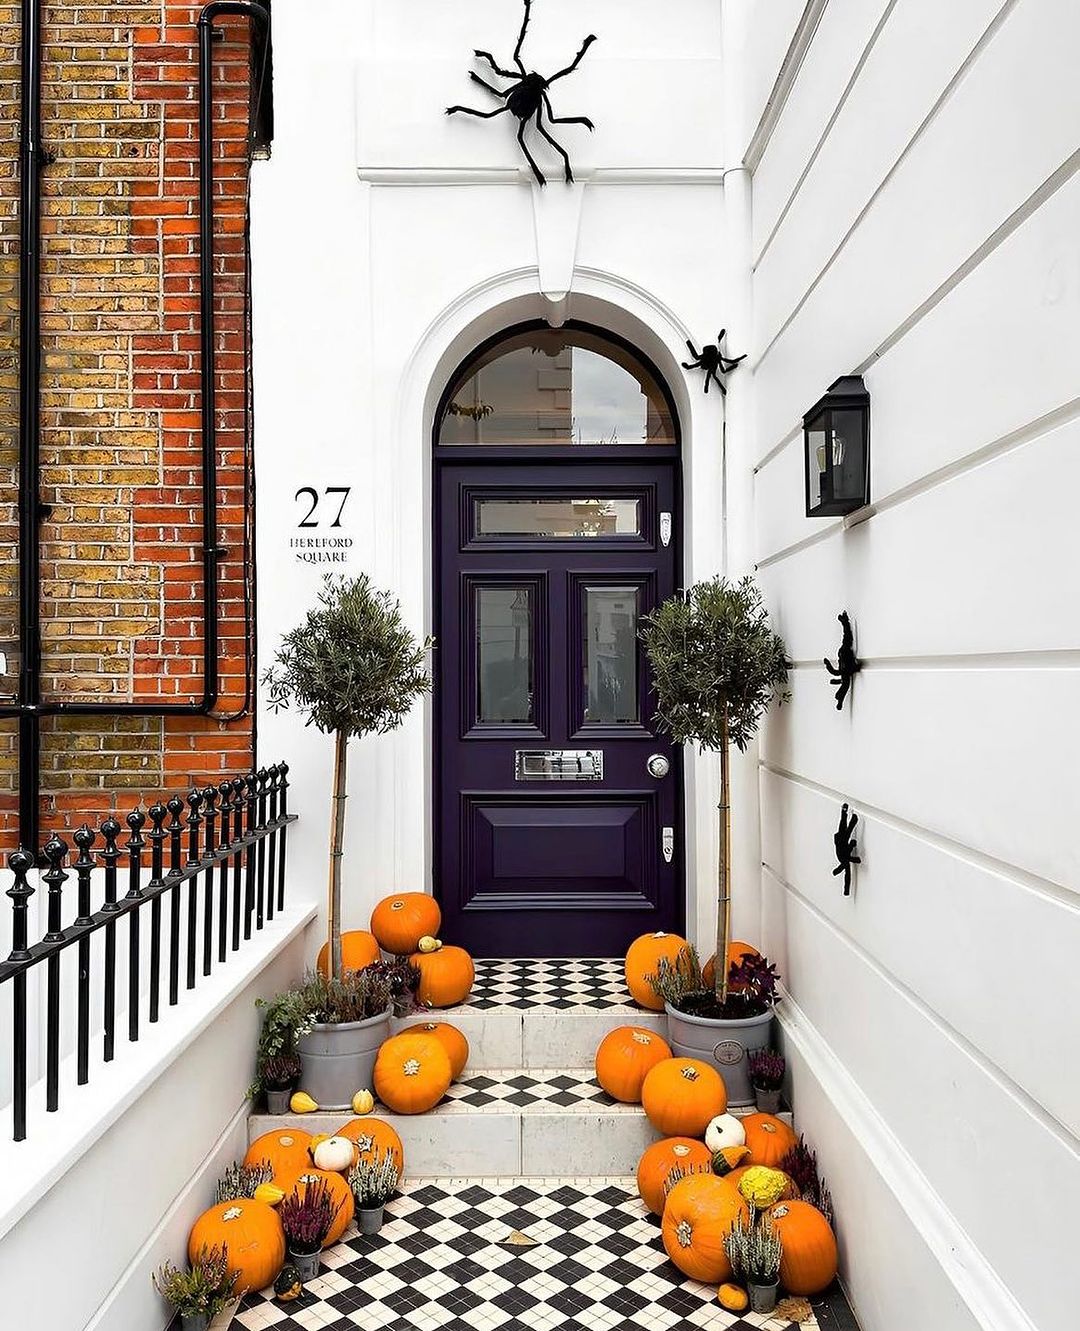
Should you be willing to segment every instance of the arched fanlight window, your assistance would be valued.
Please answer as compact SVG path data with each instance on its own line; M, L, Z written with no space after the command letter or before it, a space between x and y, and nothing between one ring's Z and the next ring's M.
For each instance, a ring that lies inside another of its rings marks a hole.
M481 347L457 372L444 396L435 440L439 445L548 446L674 446L679 442L672 406L655 370L627 344L589 327L570 325L555 329L540 324L513 330Z

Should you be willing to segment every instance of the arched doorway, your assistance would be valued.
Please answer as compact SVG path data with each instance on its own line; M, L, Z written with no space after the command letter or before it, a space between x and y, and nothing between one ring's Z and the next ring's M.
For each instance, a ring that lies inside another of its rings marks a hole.
M641 617L676 588L679 568L680 450L676 409L657 369L628 343L593 326L570 323L556 330L540 322L512 327L476 349L450 378L434 419L436 697L433 809L435 886L449 935L481 956L603 956L619 954L633 937L648 930L682 928L683 909L681 765L666 738L654 735L647 667L636 632Z

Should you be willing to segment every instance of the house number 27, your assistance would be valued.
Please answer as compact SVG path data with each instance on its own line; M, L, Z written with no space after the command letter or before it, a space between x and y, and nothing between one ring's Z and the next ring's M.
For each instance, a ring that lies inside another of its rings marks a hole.
M310 486L303 486L297 490L294 496L294 501L300 501L302 496L306 496L310 504L306 515L296 524L300 528L318 528L321 520L316 516L321 497L317 490ZM351 491L350 486L327 486L322 494L326 497L340 496L340 500L333 520L330 524L331 529L340 528L345 505Z

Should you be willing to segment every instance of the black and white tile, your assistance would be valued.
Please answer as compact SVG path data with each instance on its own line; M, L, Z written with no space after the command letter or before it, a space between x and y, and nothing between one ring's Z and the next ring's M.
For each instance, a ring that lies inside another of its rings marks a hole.
M298 1300L285 1305L264 1294L249 1296L241 1303L233 1325L248 1331L356 1331L622 1331L648 1327L649 1331L795 1331L793 1322L750 1314L736 1316L719 1308L713 1287L686 1280L666 1258L656 1219L647 1213L630 1178L500 1179L413 1180L389 1205L386 1224L378 1235L366 1238L353 1231L324 1254L323 1269ZM533 1242L525 1247L508 1240L520 1234ZM815 1319L802 1325L814 1331Z
M476 962L476 975L472 991L465 1008L477 1010L546 1008L559 1010L586 1009L639 1011L626 991L622 960L618 959L481 959Z
M460 1081L453 1084L439 1107L440 1111L481 1112L495 1113L516 1110L526 1113L558 1113L590 1108L640 1115L640 1106L623 1104L615 1100L600 1087L592 1069L551 1070L547 1069L496 1069L465 1073Z

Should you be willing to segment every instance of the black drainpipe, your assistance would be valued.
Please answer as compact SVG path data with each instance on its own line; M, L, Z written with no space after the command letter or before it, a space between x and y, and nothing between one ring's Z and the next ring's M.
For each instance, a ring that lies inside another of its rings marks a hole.
M20 260L19 691L15 706L0 706L0 718L18 717L19 845L37 852L40 846L40 718L46 715L211 715L218 700L218 565L224 552L217 539L216 384L214 370L213 132L212 44L215 18L228 15L247 16L266 31L268 12L255 0L212 0L202 11L197 24L199 55L199 140L200 362L202 437L203 688L201 698L184 703L42 702L39 523L49 510L41 503L39 490L41 353L40 302L41 170L48 160L41 143L41 83L42 51L40 0L22 0L20 187Z

